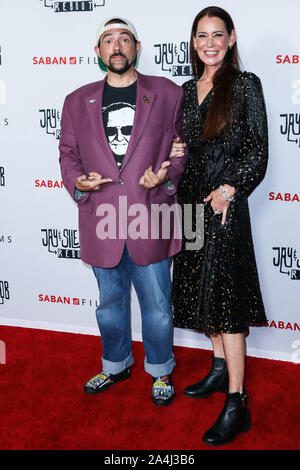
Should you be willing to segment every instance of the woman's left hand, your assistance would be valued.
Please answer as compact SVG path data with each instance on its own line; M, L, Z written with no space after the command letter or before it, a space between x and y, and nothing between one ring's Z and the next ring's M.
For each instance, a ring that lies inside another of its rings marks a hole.
M178 137L173 140L173 143L171 151L169 157L180 157L184 156L185 149L186 147L186 143L182 142L181 141L179 137Z
M230 204L230 202L225 199L220 195L218 190L213 190L204 200L204 202L208 202L211 201L211 205L213 212L220 211L221 214L222 212L222 219L221 224L224 225L226 221L227 212ZM235 194L235 188L231 187L228 185L223 185L223 187L231 197Z

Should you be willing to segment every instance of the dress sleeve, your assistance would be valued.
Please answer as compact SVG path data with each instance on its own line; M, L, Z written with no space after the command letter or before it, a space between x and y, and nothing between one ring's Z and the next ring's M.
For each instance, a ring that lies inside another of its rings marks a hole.
M259 78L252 73L244 72L236 85L242 101L244 110L240 115L236 124L240 130L241 140L241 145L239 153L235 161L231 162L227 167L223 175L222 184L227 184L236 188L240 192L249 194L264 176L268 158L268 133L266 109L261 82Z
M184 169L187 158L188 152L186 148L182 157L170 157L171 164L168 168L168 172L169 180L168 184L163 186L164 190L170 195L176 194L178 184ZM179 137L182 142L186 142L183 130L182 120L182 116L183 108L182 110L184 95L183 89L180 86L179 90L177 102L174 114L173 124L174 126L174 138Z

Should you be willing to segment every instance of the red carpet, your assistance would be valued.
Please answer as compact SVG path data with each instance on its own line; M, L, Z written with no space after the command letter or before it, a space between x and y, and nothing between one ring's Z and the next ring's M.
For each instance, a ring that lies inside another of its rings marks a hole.
M143 371L144 353L142 343L134 343L133 350L135 361L130 379L116 385L107 392L94 396L87 396L82 389L84 382L99 371L100 341L99 337L11 327L0 327L0 339L6 343L6 364L0 364L0 450L90 450L216 450L204 444L201 439L204 432L214 422L224 404L224 394L216 394L207 399L197 400L188 399L182 393L184 387L204 376L210 367L211 353L207 351L175 347L177 366L173 374L177 397L171 407L161 408L155 407L151 400L151 377ZM299 412L300 408L300 365L289 363L247 357L247 380L246 384L250 399L249 404L252 416L252 430L246 434L242 434L231 444L216 448L222 450L300 450Z

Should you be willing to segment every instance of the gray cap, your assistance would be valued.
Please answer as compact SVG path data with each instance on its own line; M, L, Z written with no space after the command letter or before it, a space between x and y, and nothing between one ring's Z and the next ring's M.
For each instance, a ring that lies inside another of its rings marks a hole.
M138 40L137 32L133 24L126 19L121 17L117 17L115 16L105 20L97 29L96 36L96 44L98 45L99 40L101 36L105 31L118 28L126 29L132 33L136 40ZM114 20L112 19L116 19L116 22L106 25L109 21ZM122 20L127 24L121 23L119 23L118 20Z

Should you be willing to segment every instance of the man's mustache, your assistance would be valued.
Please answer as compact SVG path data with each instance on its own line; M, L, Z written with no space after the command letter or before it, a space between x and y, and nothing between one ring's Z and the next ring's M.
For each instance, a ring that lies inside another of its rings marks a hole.
M118 54L117 52L113 54L109 57L111 58L116 56L117 57L121 56L122 57L126 58L126 57L123 53L119 52Z

